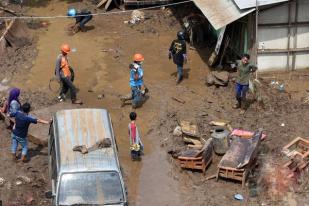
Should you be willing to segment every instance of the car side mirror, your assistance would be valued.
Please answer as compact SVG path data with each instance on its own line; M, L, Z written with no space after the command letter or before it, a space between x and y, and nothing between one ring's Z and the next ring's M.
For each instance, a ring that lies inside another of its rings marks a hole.
M47 191L46 193L45 191L45 196L47 199L51 199L55 197L55 195L51 192L53 191Z

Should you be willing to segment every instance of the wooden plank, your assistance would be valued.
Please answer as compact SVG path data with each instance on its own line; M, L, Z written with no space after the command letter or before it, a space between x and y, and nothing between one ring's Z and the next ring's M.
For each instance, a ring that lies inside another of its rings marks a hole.
M2 10L15 16L17 16L16 12L12 10L2 7L0 7L0 10Z
M99 8L100 7L108 1L109 0L102 0L102 1L98 3L96 7Z
M112 2L114 0L108 0L106 4L105 5L105 10L107 10Z

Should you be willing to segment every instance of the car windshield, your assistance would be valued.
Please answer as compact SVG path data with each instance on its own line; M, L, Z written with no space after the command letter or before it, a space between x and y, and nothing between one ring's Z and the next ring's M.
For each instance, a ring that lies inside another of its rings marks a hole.
M84 204L99 205L119 203L124 201L122 186L118 172L108 171L110 172L96 172L80 173L66 174L62 175L59 190L58 205L64 205Z

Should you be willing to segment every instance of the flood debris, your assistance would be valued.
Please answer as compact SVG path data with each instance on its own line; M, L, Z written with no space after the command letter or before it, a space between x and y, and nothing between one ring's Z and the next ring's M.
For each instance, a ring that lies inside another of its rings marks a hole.
M29 177L25 176L17 176L15 183L17 185L28 184L32 181L31 180Z
M241 201L244 200L244 199L243 195L239 194L235 194L234 197L234 199Z
M175 101L179 103L184 104L185 104L185 101L179 98L175 97L170 97Z
M5 179L2 177L0 177L0 187L2 187L5 183Z
M283 154L290 158L289 159L284 165L284 167L289 169L291 172L290 177L294 177L295 173L299 173L303 171L309 164L309 140L304 138L298 137L297 137L288 144L282 149Z
M99 149L106 148L111 146L111 139L109 138L105 138L102 140L97 142L93 145L89 147L88 147L85 145L78 145L73 147L72 150L76 152L79 152L83 154L87 154L88 153Z
M99 94L97 97L97 99L101 100L102 99L106 96L103 94Z
M173 136L177 136L178 137L182 136L183 132L182 134L182 130L180 126L176 126L173 132Z
M212 71L212 72L208 74L206 78L206 82L207 86L213 86L211 85L220 86L227 86L229 81L229 73L226 71Z
M211 163L213 156L213 151L212 138L209 138L200 150L194 149L189 149L181 152L178 157L178 160L181 168L188 169L200 170L204 173L205 173L207 166Z
M143 11L137 10L133 10L131 14L131 19L129 21L125 21L124 23L129 24L137 24L145 20L145 13Z

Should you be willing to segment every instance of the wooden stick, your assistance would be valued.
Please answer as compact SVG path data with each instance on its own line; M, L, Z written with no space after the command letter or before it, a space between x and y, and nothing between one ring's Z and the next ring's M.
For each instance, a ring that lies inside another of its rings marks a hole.
M179 99L175 97L171 97L172 99L180 103L184 104L186 102L183 100Z
M107 0L102 0L96 7L98 8L102 6L103 4L107 2Z
M217 177L216 173L215 175L212 175L205 178L206 179L202 181L204 182L207 181L211 179L213 179Z
M2 10L15 16L17 16L16 12L12 10L4 8L5 7L0 7L0 10Z

